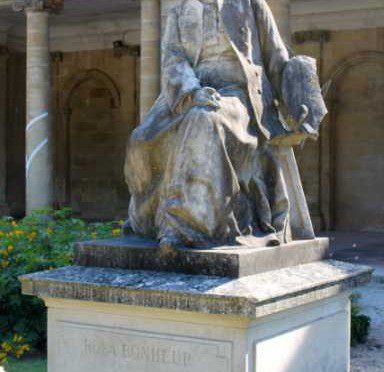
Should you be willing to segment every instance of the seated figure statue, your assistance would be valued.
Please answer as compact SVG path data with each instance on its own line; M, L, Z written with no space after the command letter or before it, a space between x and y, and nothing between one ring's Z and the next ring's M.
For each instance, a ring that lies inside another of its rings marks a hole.
M279 33L270 10L265 0L185 0L169 11L162 43L162 93L139 126L134 130L127 147L125 174L131 196L126 229L136 234L158 240L161 248L170 249L178 246L203 247L237 243L241 237L262 237L264 245L278 245L287 242L290 205L281 166L275 152L275 143L292 135L292 130L279 114L277 101L284 105L282 86L284 73L292 58ZM300 120L310 116L311 120L303 128L311 128L310 133L302 130L303 138L312 137L326 111L319 90L317 76L296 87L316 93L305 102L296 102L298 107L304 107L305 115ZM287 78L292 86L292 76Z

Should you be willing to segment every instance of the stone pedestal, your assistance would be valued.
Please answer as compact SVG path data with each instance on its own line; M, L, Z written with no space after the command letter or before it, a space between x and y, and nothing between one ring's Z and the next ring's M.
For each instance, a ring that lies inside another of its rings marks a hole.
M346 294L331 299L319 301L314 304L299 307L281 314L272 315L257 320L239 316L215 315L132 307L75 301L51 300L46 301L49 308L49 371L62 372L108 371L113 372L129 371L140 372L185 372L194 371L227 372L253 371L262 372L301 372L348 371L349 357L349 303Z
M137 240L114 243L88 243L78 246L76 261L85 265L90 264L90 248L93 244L96 257L106 250L116 266L139 264L149 249L151 253L148 258L153 264L152 270L132 270L109 267L75 266L28 275L21 278L23 293L42 297L48 307L48 354L49 372L118 372L122 371L143 372L270 372L347 372L349 368L350 291L355 287L368 281L371 275L371 268L328 260L317 261L314 256L309 262L287 267L278 262L275 269L269 260L269 271L260 270L266 265L252 265L258 273L242 276L242 269L231 278L227 276L215 276L157 271L156 259L161 268L161 261L151 247L138 247ZM198 251L200 259L193 261L193 252L182 250L179 254L186 263L189 259L203 267L203 256L209 266L215 265L209 252ZM235 253L239 260L232 260L228 266L218 263L217 275L224 274L228 267L240 267L242 253ZM266 258L264 250L248 252L243 254L253 257L253 263ZM228 257L223 246L214 256ZM324 245L314 241L313 245L324 249ZM296 246L296 257L304 256Z

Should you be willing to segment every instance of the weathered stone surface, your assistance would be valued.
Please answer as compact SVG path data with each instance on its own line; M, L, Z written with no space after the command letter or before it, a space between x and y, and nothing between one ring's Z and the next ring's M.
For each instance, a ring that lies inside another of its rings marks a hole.
M167 255L162 255L157 243L152 241L133 236L124 238L100 241L77 243L75 251L75 265L138 270L153 270L191 274L211 275L236 278L291 266L319 261L328 257L328 250L329 244L328 239L324 238L302 241L296 241L282 246L257 248L246 246L226 246L208 249L178 249L175 254Z
M372 271L369 267L354 265L330 260L277 270L237 279L145 271L138 271L104 268L94 268L74 266L22 276L21 281L24 294L33 295L45 298L58 298L88 301L127 304L127 305L190 311L203 313L235 315L252 318L257 318L337 295L346 290L369 281Z

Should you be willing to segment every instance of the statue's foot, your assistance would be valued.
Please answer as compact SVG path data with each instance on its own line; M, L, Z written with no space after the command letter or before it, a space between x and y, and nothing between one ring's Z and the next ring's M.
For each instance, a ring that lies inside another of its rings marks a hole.
M177 247L181 245L181 244L180 240L175 237L170 235L171 236L165 236L160 239L159 244L160 250L162 255L166 255L175 254L177 250Z

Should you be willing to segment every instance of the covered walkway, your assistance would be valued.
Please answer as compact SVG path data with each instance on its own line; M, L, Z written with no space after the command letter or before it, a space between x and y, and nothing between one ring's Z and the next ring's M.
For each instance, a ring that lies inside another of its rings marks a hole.
M331 231L321 235L330 237L332 257L335 259L355 263L369 265L375 269L374 277L384 278L384 233L352 232L339 232Z

